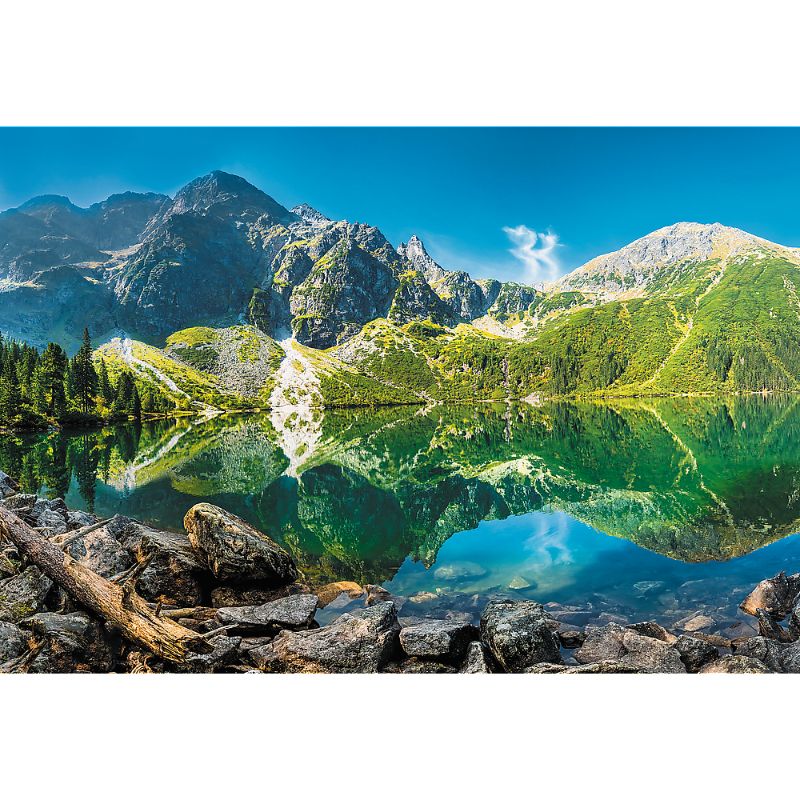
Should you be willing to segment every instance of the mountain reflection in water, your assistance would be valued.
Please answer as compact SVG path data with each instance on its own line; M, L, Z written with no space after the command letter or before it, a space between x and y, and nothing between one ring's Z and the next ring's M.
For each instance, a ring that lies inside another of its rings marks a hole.
M450 598L478 606L489 596L508 594L583 607L588 603L659 617L691 610L693 601L729 615L753 583L782 569L800 570L800 545L791 535L800 527L800 402L789 395L587 403L548 403L538 407L495 405L340 410L304 416L230 415L122 426L95 431L0 437L0 469L19 477L25 490L66 497L68 505L107 515L122 513L156 525L180 530L185 510L200 500L216 503L247 519L288 548L313 584L345 579L387 585L395 594Z

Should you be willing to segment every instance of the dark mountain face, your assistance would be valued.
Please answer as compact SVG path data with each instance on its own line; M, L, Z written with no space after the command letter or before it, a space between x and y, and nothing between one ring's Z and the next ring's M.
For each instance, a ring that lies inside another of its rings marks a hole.
M447 271L434 262L416 237L396 250L378 228L365 224L331 220L305 204L289 210L241 177L218 171L190 182L172 198L156 194L120 193L83 210L61 196L42 196L0 215L0 278L9 280L0 295L0 325L2 332L39 343L70 330L77 313L98 337L119 328L156 342L177 329L200 324L229 324L245 315L272 337L293 336L312 347L328 347L349 339L375 317L388 317L398 323L427 319L449 326L485 314L500 293L500 283L473 281L466 273ZM69 266L67 274L52 270Z

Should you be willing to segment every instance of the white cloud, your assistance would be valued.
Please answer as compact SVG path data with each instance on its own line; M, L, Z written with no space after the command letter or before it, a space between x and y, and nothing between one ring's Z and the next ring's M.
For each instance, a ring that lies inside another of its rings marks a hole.
M508 251L523 264L525 269L525 279L528 283L537 284L547 283L553 281L560 276L562 269L556 254L556 250L558 246L558 236L551 231L540 233L523 225L513 227L504 227L503 230L513 245Z

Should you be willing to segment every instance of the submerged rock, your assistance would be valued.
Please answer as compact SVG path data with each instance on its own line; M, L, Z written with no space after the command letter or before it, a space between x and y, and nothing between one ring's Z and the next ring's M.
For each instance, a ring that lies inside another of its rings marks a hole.
M394 606L391 602L385 602L351 613L344 614L326 627L314 630L293 632L283 631L268 645L250 651L250 658L256 666L265 671L274 672L351 673L367 673L376 672L398 652L399 625Z
M352 581L337 581L326 585L316 590L320 608L324 608L344 593L351 599L355 599L365 594L365 589L358 584Z
M296 630L309 627L313 622L317 606L317 596L309 594L296 594L261 605L220 608L217 612L216 618L223 625L236 625L230 632L251 635L266 633L274 633L283 629Z
M770 671L767 666L757 659L741 655L726 655L721 658L706 665L700 670L700 674L768 674Z
M800 574L788 576L783 571L774 577L761 581L745 599L740 605L741 609L747 613L755 616L759 609L780 620L789 613L800 590Z
M501 667L508 672L520 672L533 665L541 662L562 663L558 638L552 628L558 625L545 611L541 604L531 601L520 601L500 600L490 602L485 608L480 621L481 639Z
M6 579L0 580L0 620L15 623L42 610L45 598L53 587L53 582L35 566L30 566L19 574Z
M478 632L474 626L457 621L439 620L432 620L402 628L399 635L400 646L408 656L431 659L448 662L456 662L462 659L470 642L477 638Z
M297 579L298 571L291 557L269 537L238 517L208 503L201 503L192 507L185 516L184 523L190 542L206 562L216 578L228 582L262 581L273 586L281 586Z

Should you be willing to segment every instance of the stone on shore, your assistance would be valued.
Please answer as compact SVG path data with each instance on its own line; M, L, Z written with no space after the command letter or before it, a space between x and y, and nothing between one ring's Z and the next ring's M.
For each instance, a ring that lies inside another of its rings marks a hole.
M800 575L787 576L783 571L774 577L761 581L739 606L746 613L756 616L756 612L760 609L777 619L781 619L789 613L800 590Z
M344 614L325 627L314 630L293 632L283 631L268 645L250 651L250 657L255 666L267 672L333 673L375 673L398 653L399 647L398 637L400 628L394 606L390 601L353 612Z
M65 614L47 612L34 615L23 622L23 626L31 630L40 648L37 654L28 667L28 672L41 673L110 672L114 666L114 660L107 644L100 624L84 612L76 612Z
M673 645L686 668L687 672L696 673L704 666L720 656L718 648L706 641L686 634L677 638Z
M15 623L42 610L44 606L44 601L53 586L53 582L35 566L30 566L22 572L9 578L0 580L0 621Z
M635 623L625 626L629 629L641 635L651 637L670 644L674 644L678 637L666 630L664 627L653 621L647 621L645 622Z
M431 620L402 628L399 635L400 646L408 656L454 663L462 660L470 642L477 638L478 632L475 626L458 621L440 620Z
M101 576L109 579L130 568L135 562L133 555L122 545L106 526L80 535L76 538L68 539L75 534L70 532L54 537L54 542L62 546L65 539L70 542L64 546L64 551L81 564Z
M297 594L260 605L220 608L216 615L217 621L226 626L235 625L230 631L234 634L253 635L275 633L283 629L298 630L312 625L317 607L317 596L310 594Z
M297 568L288 553L266 535L238 517L216 506L206 503L201 503L192 507L185 516L184 523L191 544L202 557L215 577L221 581L232 582L262 581L271 586L281 586L296 580L298 576Z
M746 637L734 643L734 655L743 656L756 659L766 665L773 672L784 672L784 646L773 640L762 636Z
M2 671L1 665L5 662L18 657L28 650L28 638L20 627L10 622L0 621L0 671Z
M144 599L166 605L185 606L200 605L202 598L202 583L207 570L206 565L191 545L188 537L182 533L156 530L126 517L118 516L110 520L104 528L139 562L149 558L149 563L137 580L136 588Z
M721 658L710 663L705 666L700 670L700 674L766 674L770 673L769 668L759 660L741 655L726 655Z
M615 623L610 623L604 627L587 627L586 641L575 653L575 659L582 664L606 662L616 662L625 667L630 667L639 672L682 673L686 670L678 652L668 643L652 636L645 636L632 629L623 627Z
M533 601L498 600L488 603L481 617L480 624L481 639L501 667L507 672L520 672L533 665L543 662L562 663L558 635L551 629L557 624L545 611L542 605Z
M525 672L531 674L629 674L641 672L633 666L621 664L617 661L601 661L587 664L571 665L561 665L549 663L536 664L526 669Z
M469 643L464 661L458 671L463 674L489 674L493 672L491 655L485 645L478 641Z
M6 498L17 493L20 487L17 481L1 470L0 471L0 498Z
M414 674L452 674L457 671L452 665L425 659L415 658L409 658L401 662L393 662L387 665L383 671L387 673Z

